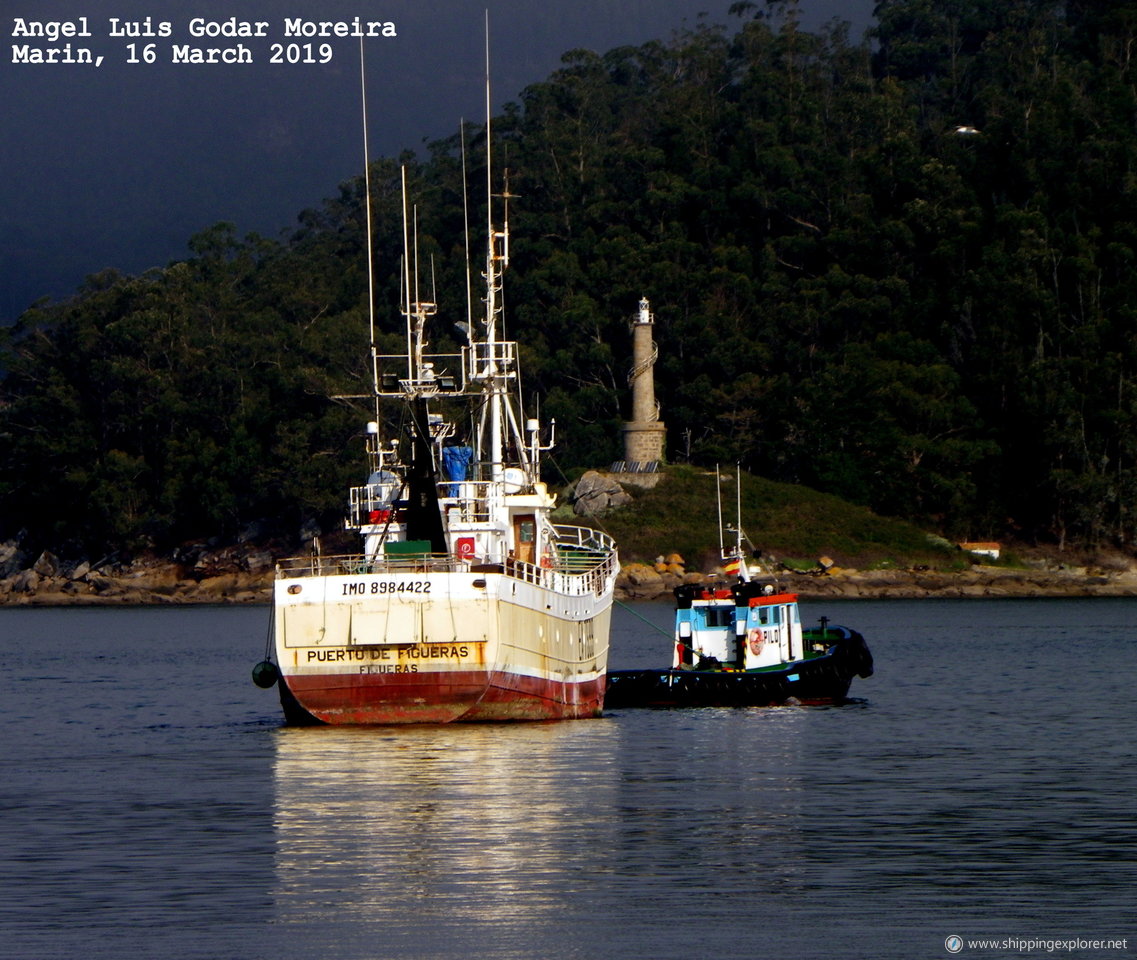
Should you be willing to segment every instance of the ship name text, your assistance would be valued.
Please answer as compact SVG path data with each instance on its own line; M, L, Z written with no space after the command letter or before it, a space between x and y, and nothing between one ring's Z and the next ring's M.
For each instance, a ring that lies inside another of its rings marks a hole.
M308 649L306 657L308 663L334 662L387 661L391 660L408 661L443 659L453 659L464 660L471 656L471 644L421 644L402 647Z

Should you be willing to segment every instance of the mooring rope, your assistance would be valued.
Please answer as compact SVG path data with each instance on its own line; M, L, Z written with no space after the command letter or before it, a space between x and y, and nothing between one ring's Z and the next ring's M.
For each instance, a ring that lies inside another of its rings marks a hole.
M617 599L613 602L650 626L662 635L669 639L673 639L672 634L641 615L625 603Z
M264 660L269 661L271 657L273 645L273 641L275 610L275 600L270 606L270 615L268 619L268 625Z

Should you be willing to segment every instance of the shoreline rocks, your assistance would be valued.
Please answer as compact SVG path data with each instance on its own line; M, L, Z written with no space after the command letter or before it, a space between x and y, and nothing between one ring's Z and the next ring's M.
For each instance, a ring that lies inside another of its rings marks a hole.
M0 552L0 606L20 606L228 604L270 604L276 555L286 548L280 543L256 544L250 542L234 546L186 545L173 558L148 556L121 563L114 558L68 565L47 551L33 558L4 543ZM809 573L785 572L760 576L778 591L797 593L803 600L850 599L1137 597L1137 563L1127 559L1084 566L1068 565L1052 560L1035 560L1030 567L1012 567L977 564L955 573L922 569L863 571L824 565ZM617 580L616 599L624 602L669 600L676 585L724 580L721 570L709 575L685 571L680 563L625 563Z
M271 553L264 549L250 546L212 551L202 548L174 559L142 557L125 564L107 558L93 565L87 560L70 567L46 551L29 567L9 572L0 579L0 606L76 606L255 603L268 603L271 599L274 563Z
M92 574L80 580L61 578L24 578L21 574L0 582L0 606L66 606L149 605L270 603L273 575L230 574L207 578L203 580L179 579L168 576L121 577Z
M924 572L843 572L821 576L785 574L769 581L777 591L794 593L806 601L822 599L1047 598L1078 597L1137 597L1137 573L1102 575L1084 571L1038 571L986 568L957 574ZM174 565L120 576L88 571L81 577L43 576L28 568L0 581L0 606L76 606L212 604L267 604L271 602L273 571L219 573L202 579L185 578ZM646 564L628 564L620 573L615 597L622 602L669 600L673 589L682 582L713 582L717 578L694 574L659 573Z
M760 577L780 592L796 593L802 600L831 599L890 599L991 598L1137 597L1137 568L1098 570L1080 567L1045 569L975 566L958 573L923 570L861 571L834 568L823 574L780 573L776 576ZM720 577L689 574L674 583L669 583L667 574L657 574L654 582L635 569L630 577L624 568L617 583L617 600L667 599L677 582L713 582Z

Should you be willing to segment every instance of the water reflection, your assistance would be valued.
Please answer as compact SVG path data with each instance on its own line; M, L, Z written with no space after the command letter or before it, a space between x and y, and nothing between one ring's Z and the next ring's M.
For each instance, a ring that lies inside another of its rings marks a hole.
M420 932L460 923L468 937L471 927L491 922L497 927L539 922L542 912L558 907L558 896L573 877L586 875L593 859L599 811L611 805L616 775L611 762L616 727L602 721L566 724L413 728L390 733L375 729L284 729L278 734L276 760L277 903L284 921L304 921L323 916L378 922L406 931L412 917Z
M663 915L729 921L745 897L801 889L796 877L804 803L797 730L806 712L792 711L700 711L684 714L631 711L601 720L572 723L375 729L281 729L276 738L275 778L276 884L274 897L278 923L329 924L341 944L346 931L362 939L382 935L385 956L450 956L473 950L481 956L560 956L596 956L596 938L619 944L635 924L638 949L645 945L645 928Z

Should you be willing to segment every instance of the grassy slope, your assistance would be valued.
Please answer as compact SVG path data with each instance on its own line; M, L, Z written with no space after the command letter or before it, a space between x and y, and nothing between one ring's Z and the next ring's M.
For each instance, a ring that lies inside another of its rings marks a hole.
M744 473L742 477L742 527L764 557L810 565L822 556L829 556L840 566L862 569L923 565L941 570L966 566L960 553L942 541L938 545L923 531L907 523L878 516L868 510L801 486L777 483ZM653 562L658 555L678 552L684 557L688 570L709 569L718 561L719 538L714 472L688 466L669 466L656 489L641 491L628 487L636 502L608 513L593 524L616 537L623 562ZM737 512L734 473L722 477L723 521L733 526Z

